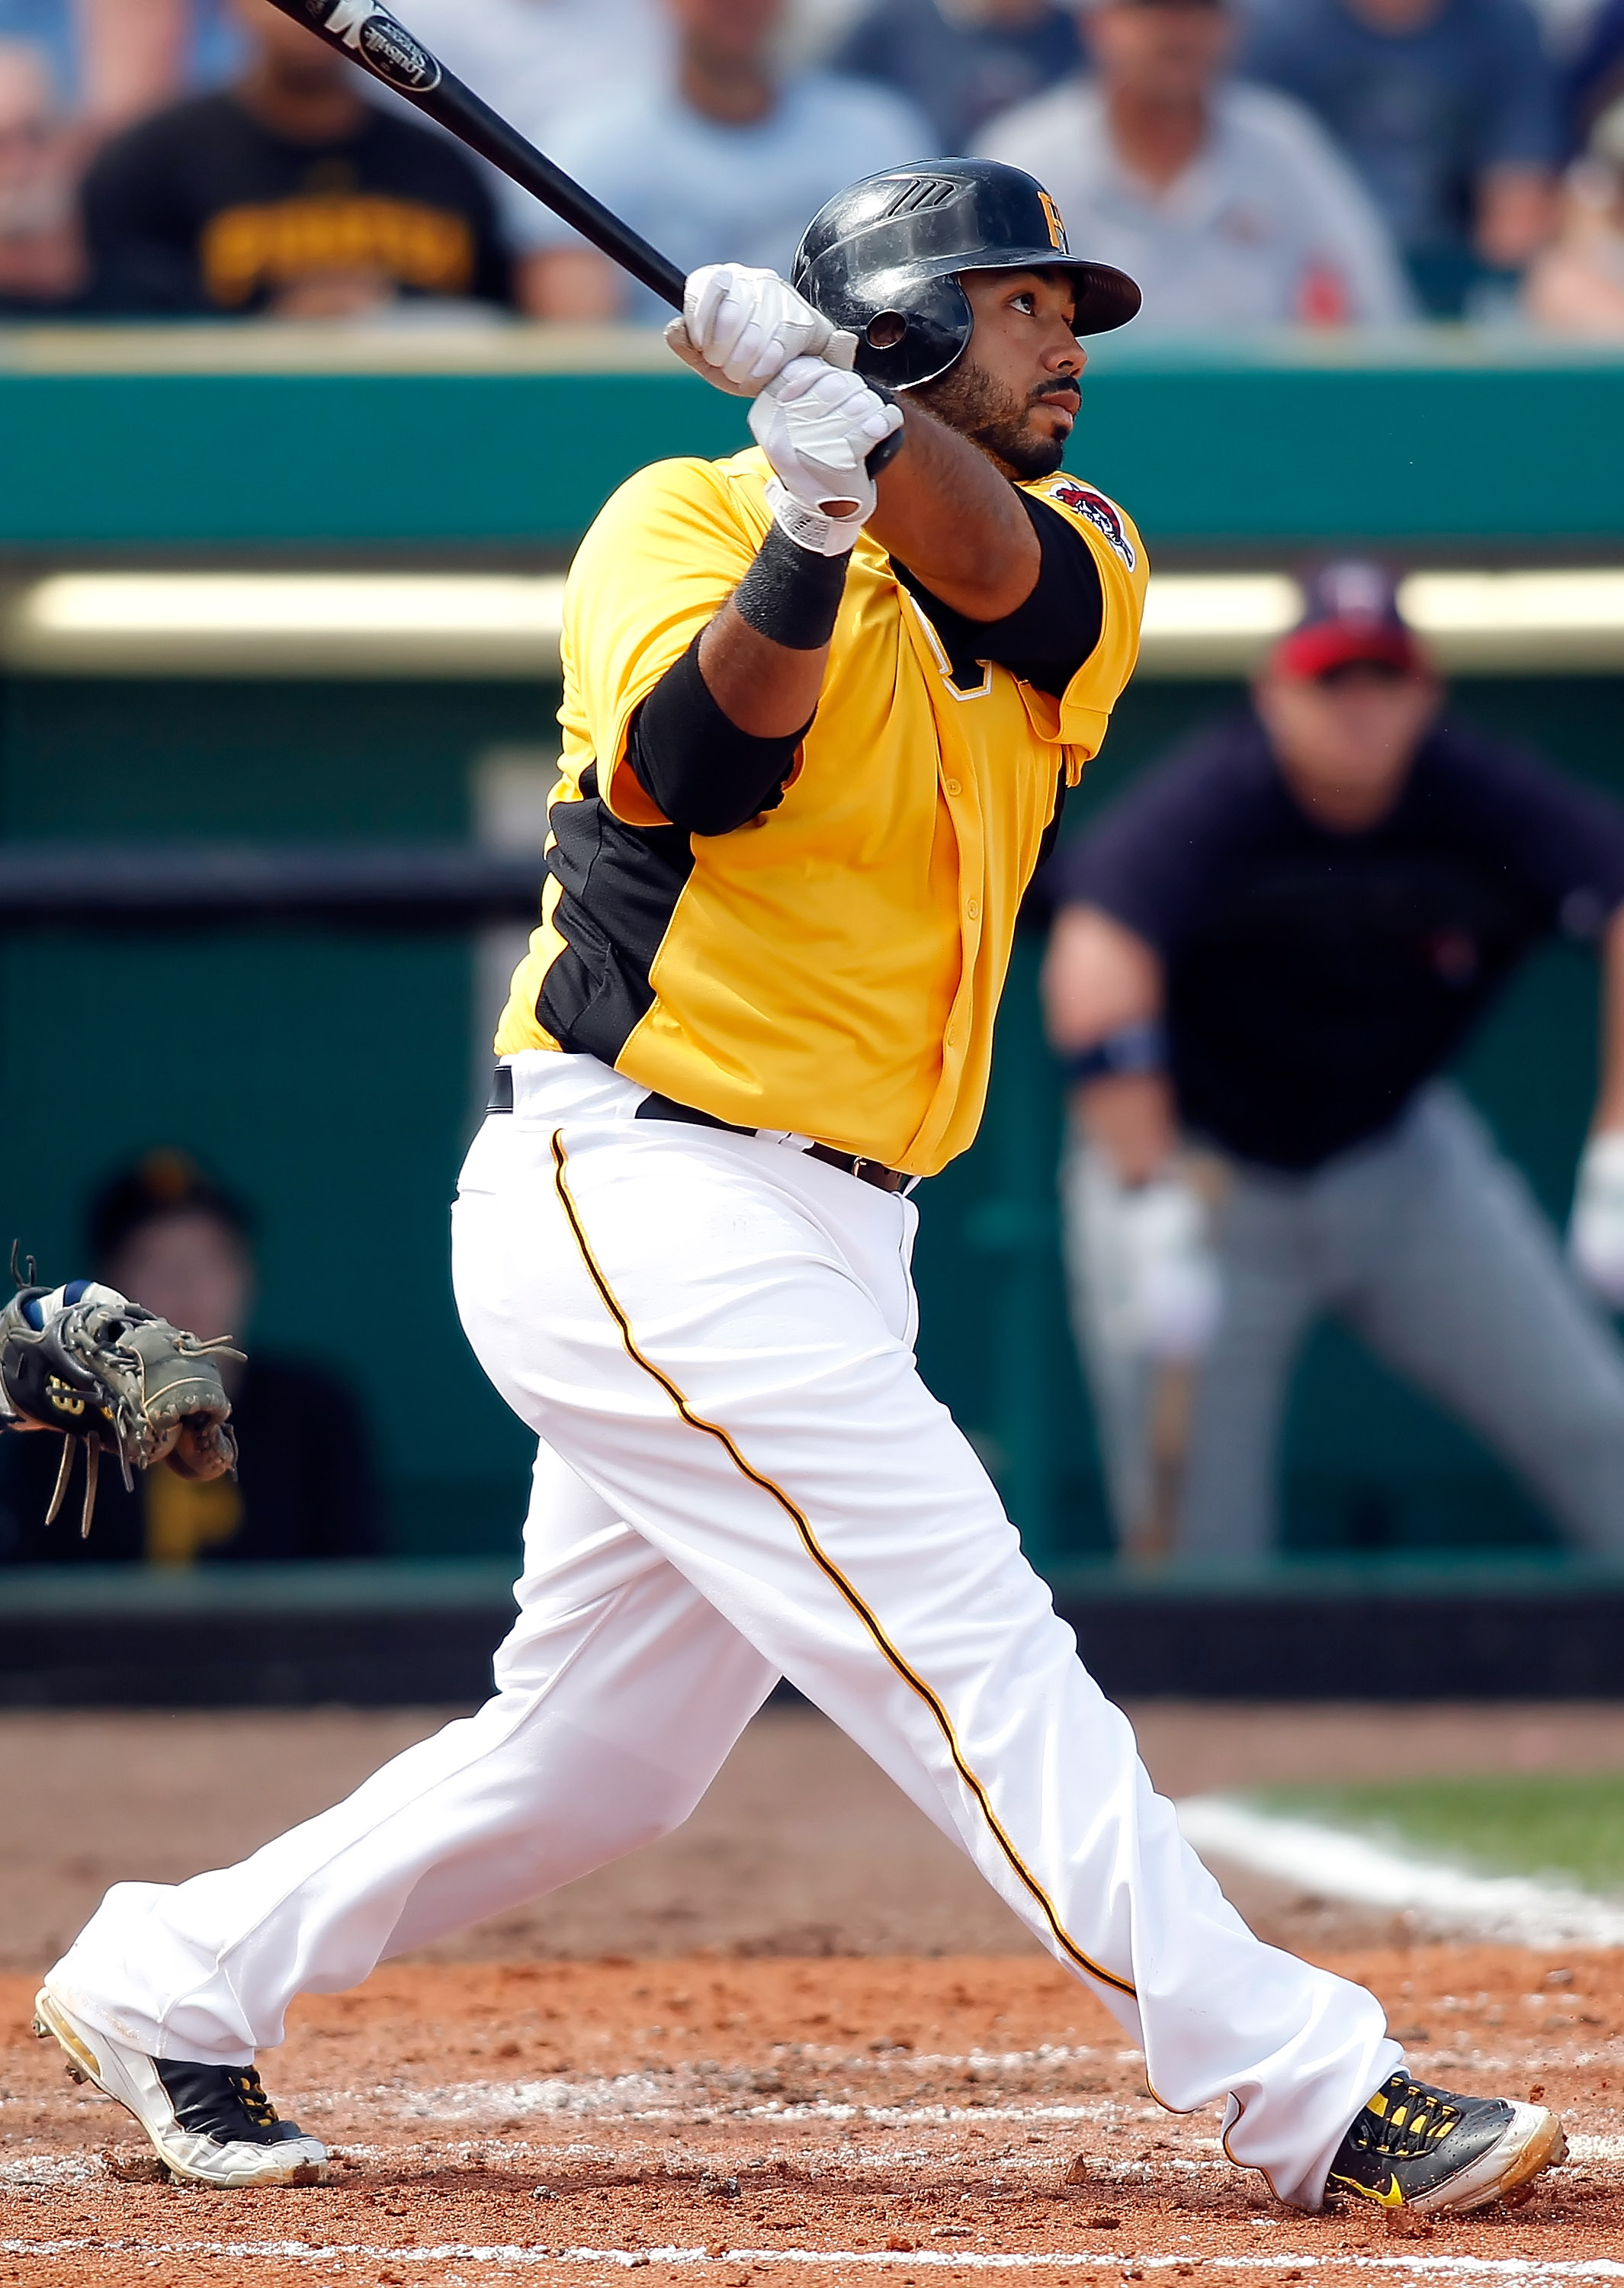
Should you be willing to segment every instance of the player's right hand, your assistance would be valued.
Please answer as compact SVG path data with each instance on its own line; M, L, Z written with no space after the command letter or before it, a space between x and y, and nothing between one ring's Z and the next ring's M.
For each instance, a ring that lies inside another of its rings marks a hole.
M1582 1280L1612 1309L1624 1308L1624 1132L1606 1131L1591 1137L1580 1161L1568 1234L1569 1254Z
M902 409L855 376L811 356L796 359L757 397L748 417L752 433L772 465L778 482L768 490L776 521L798 545L829 557L847 553L876 504L876 488L866 465L872 451L903 425Z
M733 264L704 265L686 278L683 315L667 324L666 339L677 355L717 386L735 394L754 396L796 359L810 355L849 370L855 356L856 336L838 330L773 271Z

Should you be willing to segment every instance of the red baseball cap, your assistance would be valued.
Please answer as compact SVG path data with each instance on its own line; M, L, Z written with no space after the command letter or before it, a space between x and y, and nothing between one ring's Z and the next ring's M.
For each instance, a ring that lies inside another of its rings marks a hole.
M1426 653L1399 613L1396 579L1383 566L1364 560L1343 560L1322 566L1308 582L1304 613L1295 628L1279 641L1270 660L1271 673L1290 679L1317 679L1340 668L1363 663L1384 664L1404 674L1424 676L1432 672Z

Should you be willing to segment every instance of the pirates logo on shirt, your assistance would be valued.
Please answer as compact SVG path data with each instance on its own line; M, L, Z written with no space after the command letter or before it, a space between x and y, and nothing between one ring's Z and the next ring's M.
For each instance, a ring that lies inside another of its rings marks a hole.
M1048 487L1049 497L1086 519L1096 527L1130 571L1137 566L1137 553L1116 509L1104 496L1069 479L1059 479Z

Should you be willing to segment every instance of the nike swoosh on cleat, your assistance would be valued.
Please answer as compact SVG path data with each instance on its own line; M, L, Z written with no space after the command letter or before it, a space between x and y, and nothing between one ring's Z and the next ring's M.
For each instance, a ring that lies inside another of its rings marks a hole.
M1331 2181L1356 2193L1361 2197L1385 2209L1398 2209L1406 2205L1398 2179L1394 2174L1386 2191L1374 2190L1351 2179L1333 2176Z

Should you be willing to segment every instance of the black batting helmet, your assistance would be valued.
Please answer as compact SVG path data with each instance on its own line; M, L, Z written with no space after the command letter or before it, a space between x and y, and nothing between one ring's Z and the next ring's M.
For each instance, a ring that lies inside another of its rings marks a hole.
M952 367L970 341L974 319L959 279L965 272L1030 267L1065 269L1075 283L1074 333L1081 336L1102 333L1126 323L1140 309L1141 290L1122 271L1072 256L1055 203L1033 178L1014 167L986 160L947 160L872 175L836 195L811 222L796 253L791 282L824 315L858 336L857 370L893 388L907 389L934 379Z

